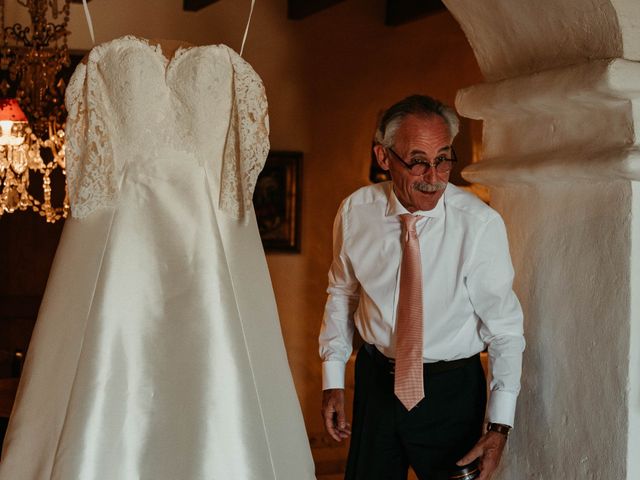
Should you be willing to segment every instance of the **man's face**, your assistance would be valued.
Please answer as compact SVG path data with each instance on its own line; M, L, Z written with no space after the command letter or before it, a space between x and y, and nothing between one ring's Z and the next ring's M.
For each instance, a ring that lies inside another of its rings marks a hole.
M381 145L376 145L375 150L378 162L383 169L389 171L392 179L395 194L403 206L410 212L433 210L443 193L449 178L450 172L444 173L438 172L434 167L428 168L423 175L415 176L390 152ZM393 149L406 163L411 164L416 161L426 161L434 163L438 157L444 155L450 157L452 139L447 125L444 119L438 115L433 115L429 117L410 115L403 119L396 132Z

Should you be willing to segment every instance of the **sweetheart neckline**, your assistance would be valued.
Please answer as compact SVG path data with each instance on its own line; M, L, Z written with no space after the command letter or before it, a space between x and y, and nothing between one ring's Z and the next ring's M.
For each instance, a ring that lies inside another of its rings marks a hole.
M181 46L176 49L170 59L163 52L160 44L152 44L149 39L128 34L103 43L95 47L91 52L104 48L109 45L129 41L142 45L152 51L159 59L163 61L165 71L168 71L173 64L178 62L181 58L190 52L201 49L216 48L224 48L237 54L232 48L224 44L193 45L189 46Z

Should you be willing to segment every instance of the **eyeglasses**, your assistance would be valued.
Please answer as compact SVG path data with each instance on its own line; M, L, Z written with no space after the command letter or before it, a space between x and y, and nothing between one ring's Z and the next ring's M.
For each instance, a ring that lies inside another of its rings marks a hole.
M396 159L400 161L402 165L408 169L411 175L416 176L424 175L428 171L430 167L434 167L437 172L442 174L451 172L453 162L458 161L453 147L450 148L451 158L450 158L445 155L440 155L436 157L435 162L429 162L425 157L413 157L409 163L405 162L400 155L398 155L391 147L385 147Z

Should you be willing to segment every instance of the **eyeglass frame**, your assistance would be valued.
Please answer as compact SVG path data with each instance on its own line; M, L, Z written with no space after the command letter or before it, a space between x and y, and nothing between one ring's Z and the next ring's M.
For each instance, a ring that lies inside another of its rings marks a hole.
M442 159L438 160L441 156L436 157L436 163L428 162L417 162L410 164L404 161L401 156L397 153L390 147L383 147L387 150L392 153L409 172L413 176L420 176L426 174L431 167L435 168L437 173L448 173L452 170L453 166L453 162L457 162L457 156L453 147L454 146L450 146L450 150L452 158ZM444 172L438 170L439 165L446 161L451 162L451 167L448 171ZM419 167L424 168L424 166L427 166L423 173L414 173L414 168Z

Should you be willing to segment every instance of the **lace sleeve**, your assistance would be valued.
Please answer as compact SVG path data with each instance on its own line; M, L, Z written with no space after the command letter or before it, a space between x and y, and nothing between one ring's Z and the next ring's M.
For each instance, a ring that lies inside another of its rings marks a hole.
M221 209L236 218L243 218L244 214L252 209L252 198L258 175L264 166L269 150L269 123L265 90L261 80L252 67L233 51L228 49L233 70L232 109L230 124L225 146L222 171L219 204Z
M65 155L67 182L72 216L76 218L86 217L97 208L113 205L116 197L116 183L114 173L113 157L106 128L106 123L101 113L102 100L97 82L98 74L95 62L90 54L87 65L80 64L74 73L66 90L65 101L68 113L65 129L66 135Z

